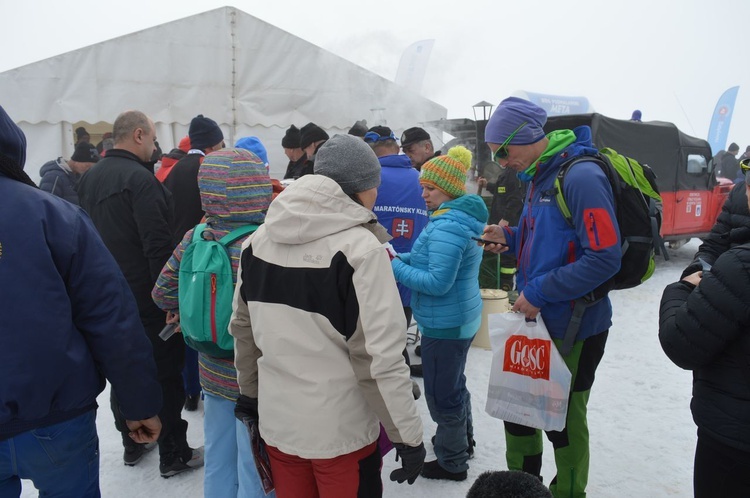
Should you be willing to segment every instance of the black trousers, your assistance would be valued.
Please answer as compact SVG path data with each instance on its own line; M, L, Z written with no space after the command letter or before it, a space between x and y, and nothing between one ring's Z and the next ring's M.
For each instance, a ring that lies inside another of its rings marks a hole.
M162 319L148 324L143 323L152 344L159 382L162 388L163 404L162 408L158 415L162 424L162 430L158 440L160 459L161 463L169 464L177 458L185 460L191 458L192 452L187 443L186 435L188 423L182 419L181 414L185 401L185 395L184 386L181 374L184 364L185 356L185 345L181 334L174 334L169 340L164 341L157 336L164 324ZM114 391L111 390L110 402L115 421L115 426L122 435L123 443L125 447L135 444L129 436L129 430L121 413Z
M699 498L750 497L750 453L729 446L715 439L699 427L694 466L694 497Z

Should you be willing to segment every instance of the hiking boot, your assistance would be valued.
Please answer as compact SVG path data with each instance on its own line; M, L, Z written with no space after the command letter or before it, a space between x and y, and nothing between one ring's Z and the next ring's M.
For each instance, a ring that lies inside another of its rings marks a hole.
M196 411L198 407L198 403L200 398L200 394L195 394L197 395L192 395L186 396L185 404L184 405L184 409L189 412Z
M178 458L169 463L161 463L159 467L161 476L165 478L168 478L183 472L194 470L203 466L204 464L204 447L199 447L201 448L192 449L192 456L189 460L185 461L182 459Z
M451 472L444 469L440 466L437 460L429 462L425 462L421 474L422 477L429 479L449 480L456 481L463 481L467 479L467 471L455 472Z
M411 376L416 377L423 377L423 371L422 364L413 364L415 365L410 365L410 372Z
M141 444L137 443L125 446L123 458L123 461L126 466L134 466L139 463L145 454L150 451L156 446L157 442L154 442Z

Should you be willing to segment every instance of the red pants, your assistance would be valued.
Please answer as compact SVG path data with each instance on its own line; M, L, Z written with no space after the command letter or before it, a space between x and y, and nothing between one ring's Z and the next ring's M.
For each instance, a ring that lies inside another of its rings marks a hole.
M382 459L376 442L352 453L328 459L305 459L284 453L272 446L267 446L277 498L382 498L382 483L380 477Z

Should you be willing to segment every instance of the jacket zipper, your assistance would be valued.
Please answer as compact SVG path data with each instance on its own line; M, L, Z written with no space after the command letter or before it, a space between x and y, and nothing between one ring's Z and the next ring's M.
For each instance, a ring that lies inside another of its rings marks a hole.
M216 316L216 309L217 287L217 281L216 274L211 274L211 296L210 315L211 335L213 343L217 343Z
M534 181L530 182L530 190L528 196L528 205L526 218L524 221L524 226L521 234L520 249L521 247L520 256L518 259L517 266L520 267L520 260L525 262L523 274L524 284L528 283L527 269L529 268L530 260L530 249L533 239L534 222L533 211ZM524 237L527 226L529 230L528 238Z
M589 213L589 219L591 227L591 231L593 232L597 247L597 248L600 247L600 243L594 215L592 214L594 213Z

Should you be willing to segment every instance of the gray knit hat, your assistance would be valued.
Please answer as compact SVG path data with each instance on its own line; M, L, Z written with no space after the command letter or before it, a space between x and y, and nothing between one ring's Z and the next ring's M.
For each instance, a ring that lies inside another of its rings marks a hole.
M381 167L378 159L371 147L361 139L351 135L337 135L325 142L316 155L314 166L314 173L328 177L337 182L344 192L349 195L362 192L379 186L381 182Z

